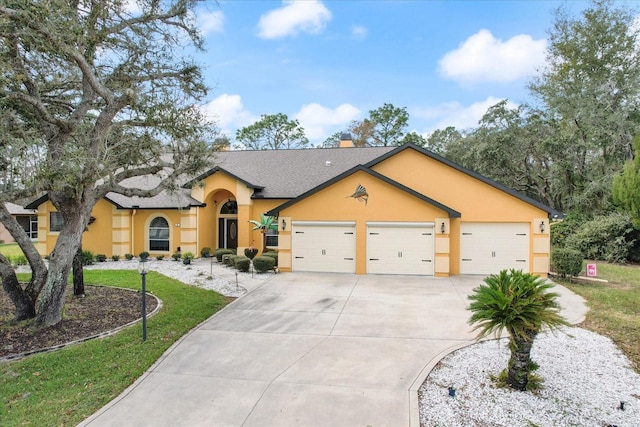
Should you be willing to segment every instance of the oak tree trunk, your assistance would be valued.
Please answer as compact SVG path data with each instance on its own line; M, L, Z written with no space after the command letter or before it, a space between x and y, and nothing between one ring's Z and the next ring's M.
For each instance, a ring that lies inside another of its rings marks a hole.
M40 295L35 322L35 327L45 327L55 325L61 321L68 279L74 257L81 242L81 238L85 223L81 209L67 212L63 212L64 223L58 237L54 250L50 255L48 276ZM87 219L90 214L86 213Z
M15 308L15 321L21 321L35 317L35 305L34 303L20 285L17 278L14 270L9 261L4 255L0 254L0 275L2 278L2 282L3 288L13 303Z

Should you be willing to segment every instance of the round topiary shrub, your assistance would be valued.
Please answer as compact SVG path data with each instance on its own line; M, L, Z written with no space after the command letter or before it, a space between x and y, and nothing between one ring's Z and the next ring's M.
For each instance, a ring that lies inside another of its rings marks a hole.
M235 266L239 271L244 272L248 272L250 267L250 263L251 263L250 259L245 257L241 257L241 258L236 260L235 262Z
M274 269L275 265L275 259L272 257L266 256L258 256L254 258L253 263L255 270L259 273L266 272Z
M226 254L230 254L228 255L234 254L234 251L230 249L220 248L214 252L214 255L219 263L223 261L222 257Z
M578 276L582 269L583 258L581 252L573 249L563 248L554 249L551 254L551 266L553 271L563 277L573 277Z
M264 253L263 252L263 256L266 256L274 258L275 262L275 265L279 264L278 263L278 252L272 251L268 251Z

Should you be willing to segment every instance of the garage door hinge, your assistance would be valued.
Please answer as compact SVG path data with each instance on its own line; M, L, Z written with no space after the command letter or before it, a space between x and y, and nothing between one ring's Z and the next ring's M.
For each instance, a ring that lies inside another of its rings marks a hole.
M526 262L526 260L522 259L517 259L516 262Z
M304 232L300 231L295 231L295 234L304 234Z
M432 262L432 260L428 259L424 260L426 259L423 259L422 262Z
M344 232L345 235L352 235L355 233L351 232Z
M516 233L517 236L527 236L527 234L525 233Z
M370 232L369 235L379 235L379 233Z
M344 260L353 260L353 258L344 258Z
M297 256L294 258L299 259L303 259L305 258L301 256Z
M428 236L432 235L432 233L422 233L422 235Z
M373 261L377 261L380 259L375 258L371 258L368 260Z
M468 232L463 232L462 235L472 235L472 233Z
M462 259L462 261L472 261L472 259Z

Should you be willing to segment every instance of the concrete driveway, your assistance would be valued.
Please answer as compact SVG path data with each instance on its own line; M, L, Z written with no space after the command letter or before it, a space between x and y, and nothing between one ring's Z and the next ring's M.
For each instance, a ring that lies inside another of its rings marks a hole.
M432 367L449 352L474 341L468 325L467 296L483 279L479 276L459 276L441 279L410 276L361 276L336 274L286 273L275 276L209 319L177 343L141 378L120 396L84 422L82 426L291 426L419 426L417 390ZM580 322L587 310L582 299L561 287L563 312L571 322Z

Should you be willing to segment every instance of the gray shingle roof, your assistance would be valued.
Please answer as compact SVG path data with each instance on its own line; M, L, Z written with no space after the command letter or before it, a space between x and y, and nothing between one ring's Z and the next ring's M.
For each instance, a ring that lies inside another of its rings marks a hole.
M216 153L216 168L197 179L203 179L212 174L222 170L240 179L252 187L256 188L255 197L291 199L356 166L367 163L384 154L392 151L394 147L363 147L361 148L333 148L289 150L230 151Z
M393 149L393 147L364 147L362 148L333 148L289 150L267 150L223 151L215 153L214 168L187 183L184 188L172 193L165 191L151 198L129 197L114 193L108 193L105 198L120 208L129 209L135 207L142 209L175 208L183 208L202 205L190 196L189 183L203 179L215 173L225 172L244 182L247 186L254 189L254 198L275 198L292 199L355 166L369 162ZM152 188L157 180L152 177L135 177L122 182L123 186L145 189Z

